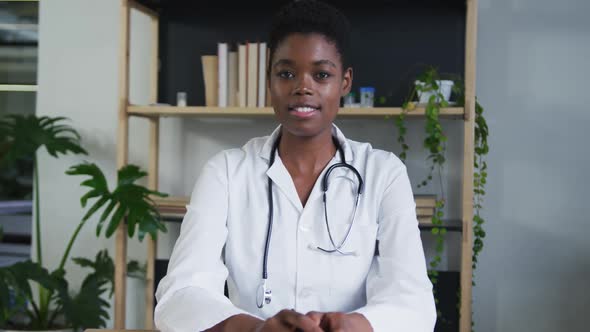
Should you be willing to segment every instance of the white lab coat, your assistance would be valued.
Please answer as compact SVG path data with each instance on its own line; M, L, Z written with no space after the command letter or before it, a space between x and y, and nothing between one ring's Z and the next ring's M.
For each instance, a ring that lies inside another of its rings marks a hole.
M332 131L344 149L346 160L358 170L364 179L365 185L351 233L343 251L356 251L356 256L343 256L337 253L329 254L313 249L319 246L331 248L326 228L320 184L327 166L318 178L304 208L299 198L293 181L277 153L274 164L269 168L269 156L280 126L270 136L252 139L241 148L220 152L206 163L196 183L170 260L167 274L158 285L155 318L156 327L163 332L202 331L235 314L245 313L261 318L269 318L285 307L303 313L310 311L360 312L369 320L375 331L428 332L434 329L436 314L431 283L427 276L424 254L419 232L412 191L405 165L392 153L372 148L370 144L347 140L335 125ZM334 242L340 243L351 219L358 182L350 170L339 168L331 173L327 200L329 219ZM261 309L256 306L256 293L262 277L262 267L268 220L267 182L269 177L273 181L274 219L268 262L268 285L272 292L272 302ZM224 296L224 283L228 279L229 299ZM340 156L337 152L329 165L340 162ZM377 239L379 256L374 256Z

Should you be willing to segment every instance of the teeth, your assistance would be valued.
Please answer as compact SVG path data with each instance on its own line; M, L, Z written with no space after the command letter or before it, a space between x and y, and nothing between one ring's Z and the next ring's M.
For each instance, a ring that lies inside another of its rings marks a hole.
M293 109L297 112L301 112L306 113L311 112L316 110L316 108L308 107L296 107Z

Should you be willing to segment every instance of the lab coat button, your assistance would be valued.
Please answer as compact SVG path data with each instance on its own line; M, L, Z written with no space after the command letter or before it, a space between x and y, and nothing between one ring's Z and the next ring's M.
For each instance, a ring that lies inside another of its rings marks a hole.
M302 231L305 232L311 231L310 230L310 228L308 226L302 225L298 228Z

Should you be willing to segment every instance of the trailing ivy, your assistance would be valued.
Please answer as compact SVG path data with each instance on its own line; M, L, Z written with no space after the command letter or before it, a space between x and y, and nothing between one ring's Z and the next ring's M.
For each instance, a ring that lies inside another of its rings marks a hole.
M486 234L483 227L485 221L481 214L483 207L483 199L486 193L485 188L487 181L487 166L486 157L489 151L488 139L488 128L487 123L483 115L484 109L476 99L475 111L476 115L475 120L475 126L474 145L475 149L474 172L474 209L473 226L474 238L472 264L473 275L472 282L475 287L475 272L478 260L478 256L484 247L483 240Z
M443 130L439 117L441 109L448 106L449 102L445 101L438 83L441 79L436 69L430 66L415 79L423 83L419 85L414 85L402 106L402 112L395 120L395 125L398 130L397 142L402 146L399 157L405 164L409 147L406 141L407 128L406 121L408 113L417 109L416 98L423 93L431 93L427 103L423 105L425 113L425 132L424 147L428 150L429 154L427 158L430 162L428 175L416 185L419 188L427 186L433 179L436 172L440 182L441 197L436 201L435 213L431 221L433 225L431 232L435 237L435 255L429 263L429 269L428 274L433 285L437 284L439 274L437 269L442 260L441 256L444 250L444 238L448 231L443 226L443 212L445 205L445 198L442 180L443 167L446 161L446 146L447 138ZM475 287L475 272L478 261L478 256L483 249L486 234L483 227L485 220L481 214L485 193L485 186L487 182L487 166L486 157L489 151L488 138L489 131L484 115L484 110L476 98L475 107L474 160L473 205L474 209L473 222L473 231L474 235L472 261L472 282ZM464 83L462 79L454 75L453 79L454 83L453 90L456 96L458 106L464 106ZM439 303L435 291L435 302ZM385 103L385 98L382 98L381 103ZM438 314L440 319L441 314L439 310ZM460 292L458 304L460 304Z
M400 159L405 162L409 148L404 138L407 132L405 121L407 113L416 110L416 99L423 94L431 94L424 107L425 115L425 135L423 145L429 154L427 159L430 163L429 172L425 179L418 183L418 188L427 186L433 179L435 170L438 174L440 189L440 197L436 201L436 207L431 222L433 226L431 232L435 238L435 255L429 263L428 275L434 286L438 281L439 273L437 269L441 263L444 250L444 242L447 231L443 226L445 199L444 189L442 181L443 168L446 161L446 146L447 138L443 131L439 116L442 108L447 107L448 103L444 98L439 84L440 78L436 69L430 66L416 78L422 84L415 84L402 106L403 112L396 120L396 126L398 130L398 142L401 146ZM438 306L439 301L434 290L435 302ZM437 310L438 316L441 317L441 312Z

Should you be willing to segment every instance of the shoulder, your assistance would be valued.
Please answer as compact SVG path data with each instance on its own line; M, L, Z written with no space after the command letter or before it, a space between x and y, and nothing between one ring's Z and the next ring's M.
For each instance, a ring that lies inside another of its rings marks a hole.
M369 187L376 193L384 193L397 182L409 180L406 166L395 153L381 149L374 148L370 143L364 142L358 142L346 139L353 151L353 158L352 163L363 176L364 181L369 189Z
M257 156L259 156L263 147L267 140L268 136L263 137L258 137L248 140L242 147L236 148L225 149L217 153L207 161L207 165L211 165L218 168L223 167L227 169L233 166L253 161L258 159Z
M395 173L402 171L406 171L406 166L396 154L392 152L375 148L369 142L359 142L348 139L346 140L351 147L353 152L354 163L359 164L365 167L382 172Z

